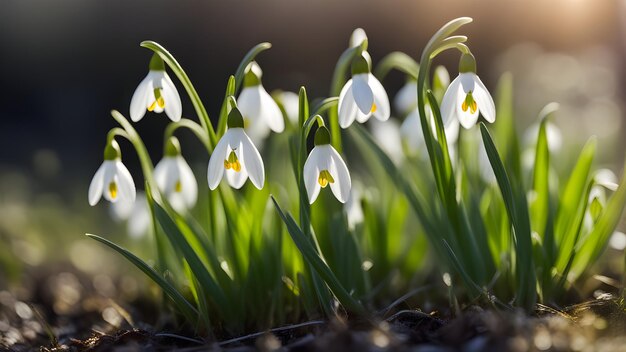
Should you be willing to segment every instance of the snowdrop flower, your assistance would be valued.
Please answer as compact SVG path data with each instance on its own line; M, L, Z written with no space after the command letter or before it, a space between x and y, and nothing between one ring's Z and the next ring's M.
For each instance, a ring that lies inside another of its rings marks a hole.
M299 97L296 93L288 91L283 91L278 94L278 98L282 104L285 111L286 116L293 124L297 125L299 117Z
M330 144L330 135L328 130L323 126L318 128L315 137L315 146L309 155L305 163L303 171L304 181L310 204L314 202L318 196L321 189L330 185L331 191L340 202L345 203L348 199L351 188L351 180L349 172L345 163L339 154Z
M104 153L104 161L95 174L91 182L88 193L89 204L92 206L96 205L102 196L107 200L114 203L118 201L134 201L136 196L136 189L131 174L121 161L121 152L119 146L114 139L106 147Z
M464 128L468 129L475 125L480 112L487 122L493 123L496 117L495 106L494 102L490 94L480 79L476 74L476 64L473 55L469 54L462 54L459 66L459 74L450 84L444 95L442 103L442 117L446 126L451 119L457 119Z
M390 106L388 96L382 85L375 76L371 74L369 65L365 57L359 56L353 61L352 68L352 79L348 80L341 91L338 104L339 123L342 128L346 128L350 126L355 119L361 123L366 122L372 115L379 120L384 121L388 120L390 116Z
M594 183L605 188L612 191L616 191L618 187L618 181L617 177L614 172L609 169L600 169L595 172L594 179Z
M563 139L561 131L553 122L547 121L545 126L546 130L546 134L548 145L549 151L553 153L559 151L561 148ZM536 122L527 129L524 134L524 143L528 146L533 146L536 144L539 132L540 122Z
M373 138L392 160L394 163L399 164L402 162L404 156L403 151L402 141L399 122L392 120L385 122L377 120L371 120L369 123Z
M177 138L171 137L167 142L163 159L157 164L154 170L154 176L157 186L164 195L175 210L179 213L191 208L196 204L198 191L197 182L190 167L181 154L180 145Z
M417 97L417 81L413 78L408 78L404 86L399 90L394 99L394 108L396 109L396 113L403 116L408 113L416 109L418 104Z
M174 84L166 72L163 60L155 53L150 62L148 75L144 78L136 89L131 100L130 109L130 114L132 121L136 122L142 119L147 111L153 111L157 113L165 112L170 119L175 122L180 120L182 115L182 105L180 97Z
M261 82L262 71L258 64L253 61L248 66L245 71L243 87L238 99L238 107L246 122L246 130L254 141L259 141L268 136L270 130L280 134L284 129L284 121L281 110L273 99L265 89Z
M358 187L353 187L350 192L350 194L345 206L344 211L345 211L349 229L354 230L356 226L364 221L364 214L361 202L362 198L362 194Z
M122 221L127 220L127 231L130 237L135 238L139 238L151 232L151 216L146 197L143 192L138 192L134 202L128 201L122 201L111 203L111 207L110 209L111 215L115 221Z
M424 153L426 149L426 147L418 108L416 107L406 118L401 125L400 132L402 138L402 142L409 154ZM458 138L460 127L458 120L451 120L444 128L449 150L451 152ZM431 132L436 140L437 136L435 125L434 118L430 105L426 105L425 110L428 117L431 128Z
M228 129L216 146L211 156L208 167L208 181L209 187L212 191L217 187L224 174L230 186L237 189L241 188L249 176L251 181L258 189L262 189L265 177L263 161L257 149L245 132L243 128L243 117L237 107L233 107L228 117Z

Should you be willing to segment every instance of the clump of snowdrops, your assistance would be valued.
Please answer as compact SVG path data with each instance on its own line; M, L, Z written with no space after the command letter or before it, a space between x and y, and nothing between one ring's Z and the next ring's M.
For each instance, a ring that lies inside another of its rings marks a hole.
M150 233L155 250L152 265L103 237L88 235L118 251L160 286L173 311L201 333L216 331L230 335L319 317L348 316L369 317L385 313L393 300L404 293L447 296L453 306L477 303L501 309L532 309L539 303L558 306L561 298L600 255L617 224L626 201L626 187L609 171L592 169L596 142L593 137L583 146L573 167L558 174L551 160L559 158L560 136L550 121L558 106L550 103L539 115L527 158L516 131L511 76L504 75L497 86L496 102L477 74L476 62L465 37L455 33L472 19L459 17L440 28L426 45L418 62L405 53L393 52L376 63L367 51L369 43L363 29L355 30L333 73L329 97L310 100L303 86L298 94L278 91L270 95L262 84L262 70L255 58L272 45L263 42L250 50L229 80L217 118L211 119L185 71L171 53L153 41L140 44L153 52L148 72L130 101L130 118L135 123L151 113L164 113L172 121L164 132L164 156L155 167L132 123L116 110L111 113L119 125L108 132L102 163L89 188L89 203L94 206L102 197L113 203L115 217L128 219L130 234ZM183 156L182 146L174 135L182 128L189 129L206 149L208 166L200 181ZM141 160L143 192L137 193L135 180L121 161L120 139L128 140ZM404 119L401 126L392 115L390 100L381 81L394 69L406 74L407 82L394 99L394 116ZM451 81L446 67L432 67L439 53L453 49L460 53L458 76ZM168 72L173 73L190 98L198 121L182 117L183 109L178 91ZM371 119L372 134L362 124Z

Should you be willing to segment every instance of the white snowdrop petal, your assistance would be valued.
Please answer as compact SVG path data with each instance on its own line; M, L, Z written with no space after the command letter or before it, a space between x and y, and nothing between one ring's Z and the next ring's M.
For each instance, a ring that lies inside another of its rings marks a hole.
M279 133L283 132L285 126L283 116L281 111L277 104L274 100L267 92L262 85L258 85L261 106L260 115L259 119L263 120L270 128L273 132Z
M263 188L265 177L264 168L264 164L259 152L250 139L241 128L237 132L241 142L241 152L242 164L244 164L251 182L259 189Z
M343 203L347 201L350 193L351 185L351 180L349 172L345 163L339 154L332 146L328 145L328 154L331 160L329 173L335 178L335 182L330 184L331 189L338 200Z
M217 144L212 153L209 161L207 175L207 179L210 190L214 190L218 186L222 178L224 171L224 160L226 160L229 144L230 139L232 135L232 130L229 128Z
M126 167L122 162L118 160L115 165L116 169L116 173L119 181L118 189L119 188L118 194L120 198L134 202L136 198L136 188L132 177L129 171Z
M171 120L175 122L180 120L182 116L182 103L180 97L174 84L168 75L165 72L162 81L162 93L165 104L164 109L167 115Z
M147 101L149 94L149 88L151 80L151 76L149 73L140 83L136 89L131 99L130 108L130 116L132 121L136 122L142 119L146 112Z
M320 149L316 145L310 153L305 163L303 170L303 174L305 186L310 204L314 202L318 196L321 189L321 187L318 182L319 172L320 172L319 163Z
M401 137L405 144L409 149L410 152L416 152L425 147L425 143L422 131L421 123L418 109L416 108L409 114L403 122L400 128L400 133Z
M367 122L372 115L371 113L365 114L363 114L357 107L356 112L356 121L360 123L364 123Z
M352 93L352 78L346 82L342 90L339 97L338 108L338 117L339 123L341 128L346 128L350 126L354 121L357 115L358 109L354 100Z
M260 114L261 108L261 99L260 92L257 85L252 87L247 87L243 88L237 100L237 105L241 113L244 118L250 120L251 122L257 119Z
M188 164L182 156L176 157L177 167L179 171L181 186L181 195L183 198L188 209L195 206L197 200L198 186L197 182L192 170Z
M460 78L461 77L457 76L448 87L444 95L441 106L442 119L445 126L453 119L457 119L456 112L457 97L460 93L461 88L460 85Z
M89 187L88 193L88 197L89 203L92 206L96 205L101 198L104 187L104 183L105 163L103 163L97 170L93 177Z
M374 104L376 105L376 109L372 113L377 119L381 121L385 121L389 119L390 115L390 105L388 96L384 88L378 79L370 73L369 76L368 82L373 94L374 100Z
M248 172L246 168L245 161L242 153L241 152L241 143L237 148L239 152L235 151L236 154L241 164L241 168L238 172L232 169L225 170L225 176L229 185L233 188L240 189L245 183L249 176Z
M496 116L495 104L490 94L478 76L474 76L475 85L475 89L473 93L473 96L478 106L479 111L485 119L487 121L491 123L495 122Z
M399 90L394 99L394 107L399 114L403 115L411 111L417 107L417 82L413 80L408 82Z
M361 43L365 40L367 40L367 36L365 31L361 28L356 28L352 33L349 42L349 46L351 47L355 47L361 45Z
M353 76L352 93L355 102L358 108L363 114L367 114L371 112L374 102L374 96L369 80L370 80L369 75L364 73L365 74L358 74Z
M465 73L460 73L458 77L464 94L466 94L471 91L471 92L475 91L476 78L477 76L473 73L467 72Z
M296 124L298 123L299 113L299 97L297 93L286 91L281 93L280 98L282 104L288 119L293 123Z

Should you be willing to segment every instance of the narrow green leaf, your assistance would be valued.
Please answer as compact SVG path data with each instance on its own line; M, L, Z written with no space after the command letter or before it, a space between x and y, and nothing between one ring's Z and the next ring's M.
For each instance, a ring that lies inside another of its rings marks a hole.
M198 311L182 296L180 292L158 273L142 260L127 250L106 239L96 235L90 234L85 235L104 244L111 248L123 256L160 286L163 291L170 297L184 316L191 322L195 322L199 319Z
M284 213L273 196L271 198L281 218L286 225L289 233L308 264L310 264L321 277L344 307L349 311L358 315L365 315L365 310L361 304L350 295L330 269L319 255L311 243L290 215Z

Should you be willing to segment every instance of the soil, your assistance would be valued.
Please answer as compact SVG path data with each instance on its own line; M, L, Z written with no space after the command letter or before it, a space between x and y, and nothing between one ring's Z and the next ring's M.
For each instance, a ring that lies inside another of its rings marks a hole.
M427 313L416 310L399 310L379 319L366 321L316 320L225 340L215 341L194 337L192 333L179 332L167 324L161 323L156 315L159 306L145 299L116 303L116 299L107 298L95 290L88 290L90 279L74 272L55 268L37 278L28 293L0 291L0 349L11 351L216 351L274 351L418 351L422 352L457 351L626 351L626 311L623 300L607 293L587 302L558 310L540 305L532 316L519 311L504 311L486 310L476 306L466 307L452 317L447 313L431 312ZM147 321L158 323L150 325Z

